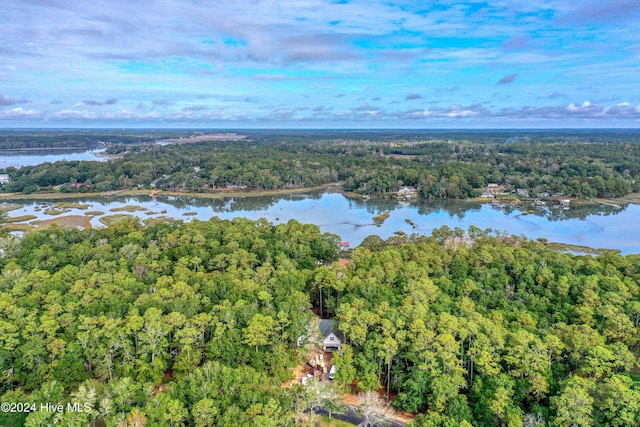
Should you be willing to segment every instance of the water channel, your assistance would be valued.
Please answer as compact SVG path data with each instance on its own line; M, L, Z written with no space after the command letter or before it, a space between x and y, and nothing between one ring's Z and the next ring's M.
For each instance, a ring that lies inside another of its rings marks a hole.
M0 169L12 167L19 168L25 166L31 166L47 162L54 162L63 160L72 161L78 160L89 161L105 161L106 157L99 157L106 149L81 150L67 149L54 150L48 149L18 150L8 149L4 149L0 151Z
M292 219L318 225L322 232L335 233L353 246L358 245L367 236L375 234L385 239L398 232L428 234L434 229L445 225L451 228L458 227L466 230L471 226L502 231L512 235L523 235L531 239L545 238L551 241L600 248L618 249L623 254L640 253L640 228L636 225L640 214L640 205L631 204L618 209L608 206L572 206L567 209L555 206L513 208L508 206L498 208L485 204L457 201L444 202L423 200L408 203L380 200L364 200L349 198L340 193L317 192L279 196L254 196L213 199L190 197L159 196L155 198L145 196L120 198L116 197L85 198L73 199L73 203L91 205L83 209L73 208L61 215L82 215L94 211L104 212L91 215L91 226L97 227L103 226L99 218L117 213L124 207L137 207L135 211L126 213L143 219L166 217L188 221L193 219L206 220L215 216L225 219L244 217L252 219L264 218L275 224L286 222ZM9 217L32 215L40 219L49 219L54 216L43 212L57 202L52 200L15 200L21 207L8 213ZM373 216L389 211L389 217L379 226L374 223Z
M498 208L485 204L457 201L436 201L422 200L405 203L382 200L365 200L349 198L339 193L316 192L281 196L253 196L219 199L161 196L155 197L106 197L73 199L73 203L90 205L84 209L70 208L58 216L88 216L92 227L104 226L99 218L119 212L120 208L133 206L139 209L128 213L143 220L165 217L187 221L192 219L205 220L215 216L225 219L244 217L252 219L265 218L276 225L293 219L318 225L322 232L333 232L356 247L368 235L376 234L385 239L399 232L410 234L430 234L433 229L445 226L467 229L471 226L502 231L512 235L523 235L531 239L545 238L551 241L600 248L618 249L623 254L640 253L640 227L636 226L640 214L640 205L630 204L619 209L609 206L572 206L567 209L552 205L534 208L527 206L520 208L506 206ZM12 166L18 167L62 160L107 160L99 155L104 149L84 151L62 150L0 150L0 169ZM57 200L17 200L12 202L22 206L7 213L10 218L28 215L35 216L37 220L47 220L56 216L45 213L48 208L54 206ZM387 211L391 214L381 225L374 224L373 217Z

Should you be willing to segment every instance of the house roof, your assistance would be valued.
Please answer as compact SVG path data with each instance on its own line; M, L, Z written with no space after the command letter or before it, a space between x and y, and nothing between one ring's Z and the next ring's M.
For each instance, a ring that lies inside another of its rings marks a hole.
M319 328L322 335L322 338L326 338L328 336L332 333L337 336L341 340L343 340L343 334L336 329L335 329L333 321L330 319L319 319Z

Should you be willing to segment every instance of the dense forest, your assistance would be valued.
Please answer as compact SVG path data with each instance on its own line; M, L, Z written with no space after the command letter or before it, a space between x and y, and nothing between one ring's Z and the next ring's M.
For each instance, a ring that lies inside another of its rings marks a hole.
M640 257L611 254L597 257L569 255L548 250L544 244L484 230L436 229L430 237L395 236L385 241L372 235L350 253L339 253L339 236L320 233L317 227L292 221L279 225L243 219L164 224L143 227L133 217L107 228L82 231L57 229L29 233L21 239L7 234L0 239L0 340L1 401L28 404L39 402L87 404L88 411L0 413L0 426L87 425L98 418L110 426L301 426L309 409L332 404L321 385L282 387L305 356L296 339L309 333L316 306L324 317L332 318L348 343L332 358L338 370L331 390L343 392L378 391L390 397L395 408L419 413L415 426L637 426L640 422L640 378L638 374L638 326L640 322ZM349 262L336 263L340 255Z
M373 235L354 251L346 276L339 280L331 274L327 286L327 304L350 344L335 361L338 368L337 382L348 388L354 380L362 388L376 388L382 385L397 396L393 405L404 410L424 412L416 421L417 426L462 426L466 420L475 426L634 426L640 424L640 379L637 374L638 360L638 325L640 321L640 259L636 256L578 257L546 250L543 244L473 229L468 232L443 228L435 231L433 236L410 242L402 237L394 237L385 242Z
M152 188L178 191L205 192L231 188L252 191L313 187L341 181L345 190L373 197L392 197L404 186L414 186L421 197L435 199L461 199L479 196L491 184L500 185L505 194L514 194L519 190L528 197L541 198L555 195L582 199L619 197L640 190L640 146L637 134L630 132L554 133L540 132L511 137L505 132L447 133L393 132L284 132L248 132L246 140L206 141L180 145L110 145L106 152L122 156L108 162L69 161L6 169L12 181L2 187L2 191L29 193L41 191L105 191L129 188Z
M292 425L295 416L305 410L296 389L283 389L280 384L291 376L288 369L296 363L296 338L307 333L312 315L307 290L318 261L328 263L337 258L338 236L320 234L316 226L300 224L294 221L279 226L239 219L232 221L217 220L179 225L161 224L144 229L132 219L101 230L30 233L18 243L9 235L2 242L5 253L1 278L0 365L3 402L91 403L91 411L58 413L38 410L30 414L0 413L0 425L18 426L67 425L89 426L91 420L104 419L108 425L194 425L201 426L264 425Z

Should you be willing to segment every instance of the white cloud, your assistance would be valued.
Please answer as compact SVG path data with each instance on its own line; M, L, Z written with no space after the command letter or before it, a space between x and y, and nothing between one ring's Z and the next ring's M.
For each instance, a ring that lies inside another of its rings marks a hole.
M119 0L70 3L59 0L26 0L3 5L0 80L13 91L0 96L0 105L10 109L28 99L33 110L15 109L3 112L5 123L12 117L112 123L119 121L205 123L212 121L277 118L283 121L368 120L416 120L431 118L458 121L495 117L517 120L536 116L548 119L599 117L605 125L607 120L636 120L636 97L623 104L638 76L637 22L623 16L626 7L634 17L640 9L632 0L613 0L606 4L584 4L577 0L543 0L527 3L499 0L478 3L444 0L437 2L358 0L338 3L326 0L204 2L197 0L135 2ZM428 105L432 108L394 112L376 108L353 108L363 102L356 98L393 100L416 99L411 107ZM310 101L327 109L316 113L302 110ZM55 111L53 100L63 100L67 110ZM543 105L549 97L562 100L565 105ZM495 103L490 112L477 106L488 100ZM491 97L502 76L501 97ZM204 102L195 98L202 93L215 93ZM591 104L570 101L592 97ZM286 109L270 110L275 104L286 104ZM407 94L421 94L423 99L411 98ZM457 87L457 91L441 92L446 88Z
M54 118L59 119L81 120L94 119L98 116L95 112L84 110L75 110L67 109L58 112L53 115Z
M24 118L33 117L37 116L41 114L39 111L31 109L23 109L22 107L18 107L5 111L0 111L0 117L5 119L9 118Z

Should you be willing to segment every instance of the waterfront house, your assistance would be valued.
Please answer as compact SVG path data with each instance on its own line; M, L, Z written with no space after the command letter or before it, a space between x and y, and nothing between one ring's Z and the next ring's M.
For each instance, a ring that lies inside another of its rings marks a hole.
M417 190L413 187L409 187L405 186L399 190L396 194L397 198L407 199L416 198L417 196Z

